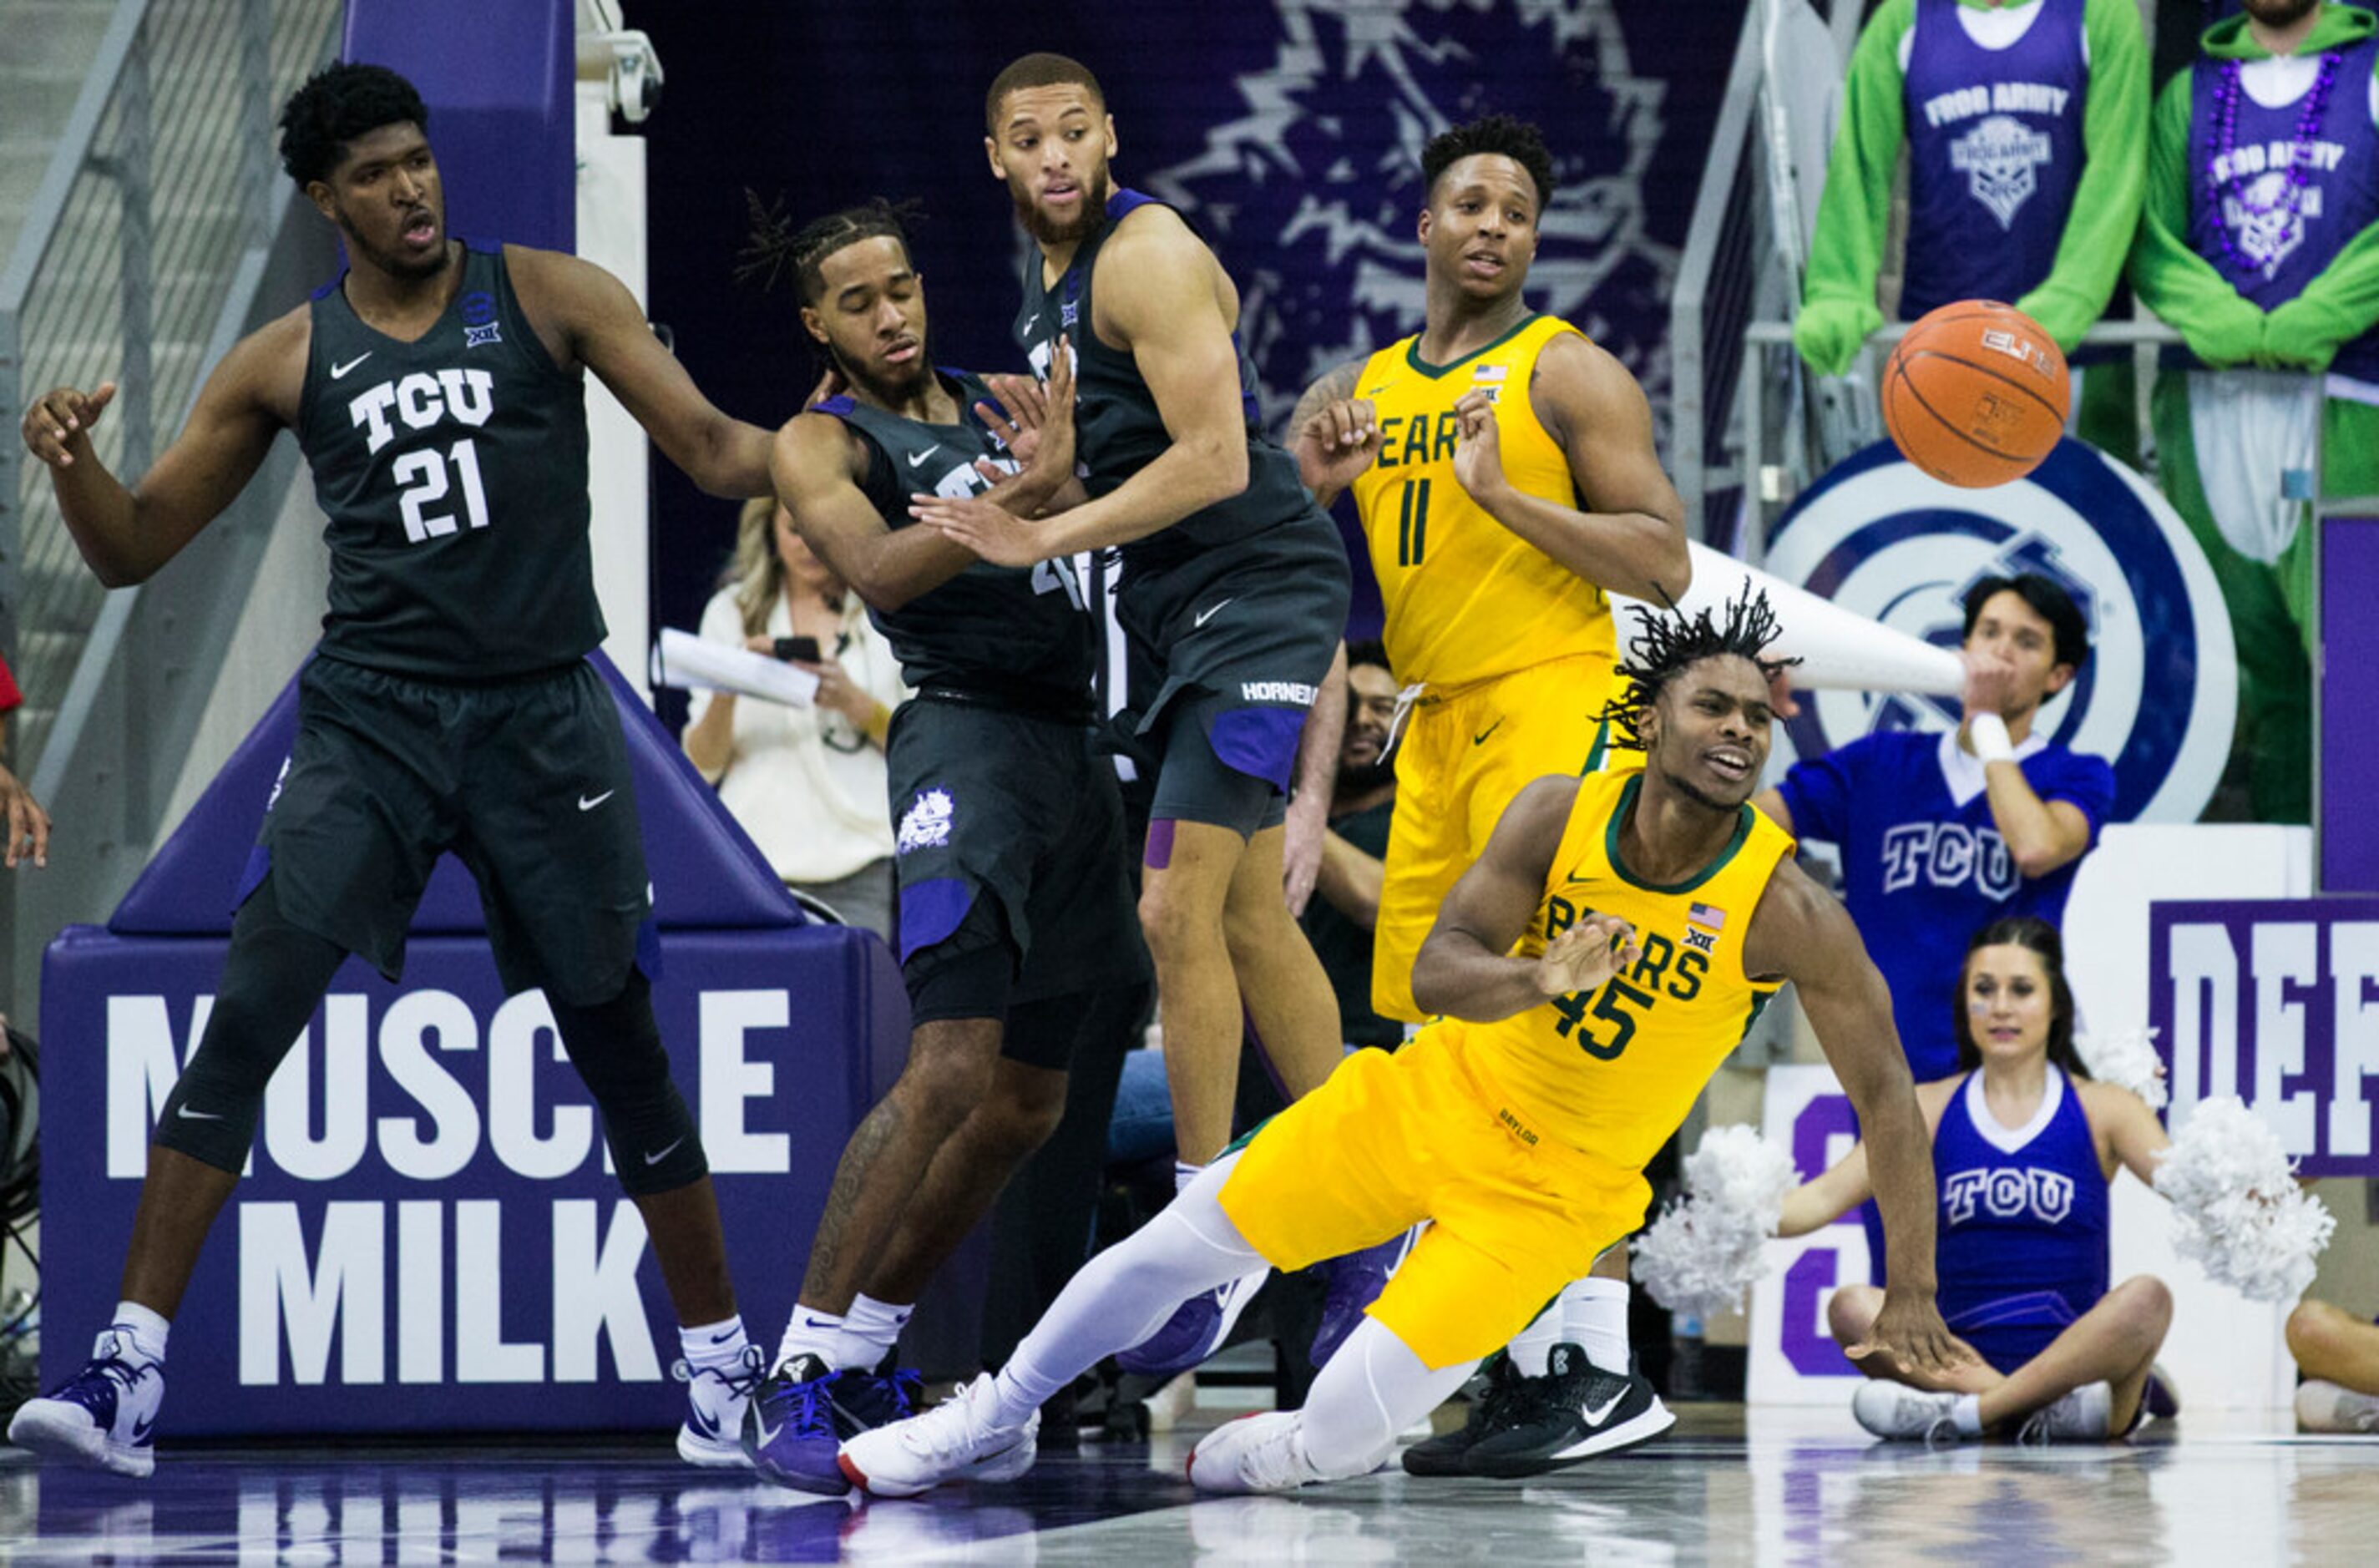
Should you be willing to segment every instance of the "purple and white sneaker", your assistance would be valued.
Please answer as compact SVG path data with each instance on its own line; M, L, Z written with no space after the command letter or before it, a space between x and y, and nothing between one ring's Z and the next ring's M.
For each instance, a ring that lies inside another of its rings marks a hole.
M851 1486L837 1460L844 1441L912 1416L923 1386L914 1369L894 1368L890 1355L876 1369L829 1370L816 1356L802 1356L765 1380L755 1396L743 1432L744 1449L754 1468L766 1479L796 1490L831 1497L846 1494Z
M1117 1364L1125 1372L1159 1379L1170 1379L1202 1363L1216 1351L1271 1272L1267 1266L1185 1300L1155 1333L1137 1345L1117 1354Z
M118 1323L98 1336L91 1358L78 1373L50 1394L26 1402L8 1425L8 1441L35 1453L139 1479L154 1472L153 1430L163 1395L163 1365L138 1354L128 1327Z
M1328 1281L1321 1318L1310 1351L1310 1364L1319 1369L1361 1322L1369 1306L1376 1300L1419 1235L1418 1227L1372 1247L1329 1260L1324 1266Z

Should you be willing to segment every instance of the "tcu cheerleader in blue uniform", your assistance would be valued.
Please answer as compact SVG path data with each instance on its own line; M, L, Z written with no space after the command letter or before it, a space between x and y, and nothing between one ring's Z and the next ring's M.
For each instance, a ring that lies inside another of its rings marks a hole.
M2167 1134L2138 1094L2089 1079L2072 1046L2074 1010L2056 928L2025 916L1990 923L1970 944L1958 989L1956 1035L1961 1072L1916 1092L1932 1129L1939 1205L1936 1264L1939 1310L1974 1356L1944 1375L1916 1375L1862 1349L1884 1293L1872 1285L1846 1285L1832 1296L1829 1311L1832 1334L1870 1380L1854 1397L1854 1415L1877 1436L1943 1443L2005 1430L2029 1441L2097 1441L2126 1434L2138 1421L2172 1308L2163 1282L2142 1274L2108 1289L2108 1186L2119 1164L2149 1182ZM1830 1223L1870 1196L1864 1144L1786 1199L1781 1235L1799 1236Z

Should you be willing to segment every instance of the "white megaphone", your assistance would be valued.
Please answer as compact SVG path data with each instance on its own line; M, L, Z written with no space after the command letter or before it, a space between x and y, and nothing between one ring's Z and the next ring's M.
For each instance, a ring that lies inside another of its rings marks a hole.
M1802 660L1789 671L1794 690L1854 690L1955 695L1962 690L1964 667L1956 654L1860 615L1700 544L1689 543L1693 582L1676 608L1690 614L1707 609L1720 615L1748 582L1766 594L1780 628L1769 653ZM1621 647L1624 651L1635 622L1624 612L1643 602L1613 595L1611 601Z

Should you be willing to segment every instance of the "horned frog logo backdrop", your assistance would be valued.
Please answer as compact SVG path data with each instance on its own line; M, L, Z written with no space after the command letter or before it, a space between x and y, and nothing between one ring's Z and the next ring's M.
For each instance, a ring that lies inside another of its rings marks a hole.
M1534 308L1567 319L1627 363L1665 418L1668 361L1660 345L1678 253L1648 236L1645 187L1664 134L1664 81L1636 77L1617 9L1592 0L1522 0L1491 6L1443 0L1283 0L1272 16L1278 36L1267 66L1237 74L1231 93L1220 91L1202 151L1156 168L1128 163L1124 176L1189 213L1217 246L1242 293L1241 340L1256 364L1267 425L1277 425L1314 377L1418 330L1423 318L1422 252L1414 229L1426 195L1419 169L1423 145L1444 128L1493 111L1540 126L1554 156L1556 193L1540 221L1540 244L1527 292Z
M2040 571L2070 591L2091 625L2094 653L2076 681L2045 706L2038 726L2056 742L2112 760L2118 783L2114 820L2194 822L2213 792L2228 754L2236 713L2236 665L2227 611L2203 552L2167 501L2135 473L2083 443L2066 439L2028 479L1987 489L1959 489L1932 479L1904 461L1888 440L1846 459L1800 497L1773 528L1766 567L1781 578L1941 647L1960 644L1962 593L1979 577ZM1802 697L1802 715L1788 723L1784 762L1818 754L1880 729L1948 730L1961 716L1957 700L1827 691Z

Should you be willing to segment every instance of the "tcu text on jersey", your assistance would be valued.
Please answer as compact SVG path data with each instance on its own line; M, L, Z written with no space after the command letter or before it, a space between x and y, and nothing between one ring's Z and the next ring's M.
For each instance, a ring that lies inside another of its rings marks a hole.
M416 372L361 390L348 403L352 424L367 431L368 451L375 455L397 437L399 423L411 431L429 431L448 419L474 428L484 426L494 413L493 375L486 369L441 369L436 372ZM429 511L459 484L461 508L470 528L488 526L489 512L474 442L465 437L443 453L429 448L406 452L396 457L390 473L401 488L400 500L407 539L416 543L456 533L459 521L450 513Z
M1884 892L1890 893L1914 885L1922 877L1938 887L1955 888L1971 880L1987 896L2001 900L2014 894L2019 881L2014 862L1999 831L1955 823L1912 822L1888 829L1883 840Z
M2071 1210L2075 1187L2071 1177L2059 1172L2034 1167L1980 1167L1954 1173L1942 1182L1942 1204L1948 1223L1953 1226L1974 1218L1978 1206L1994 1218L2013 1218L2028 1210L2044 1224L2059 1224Z

